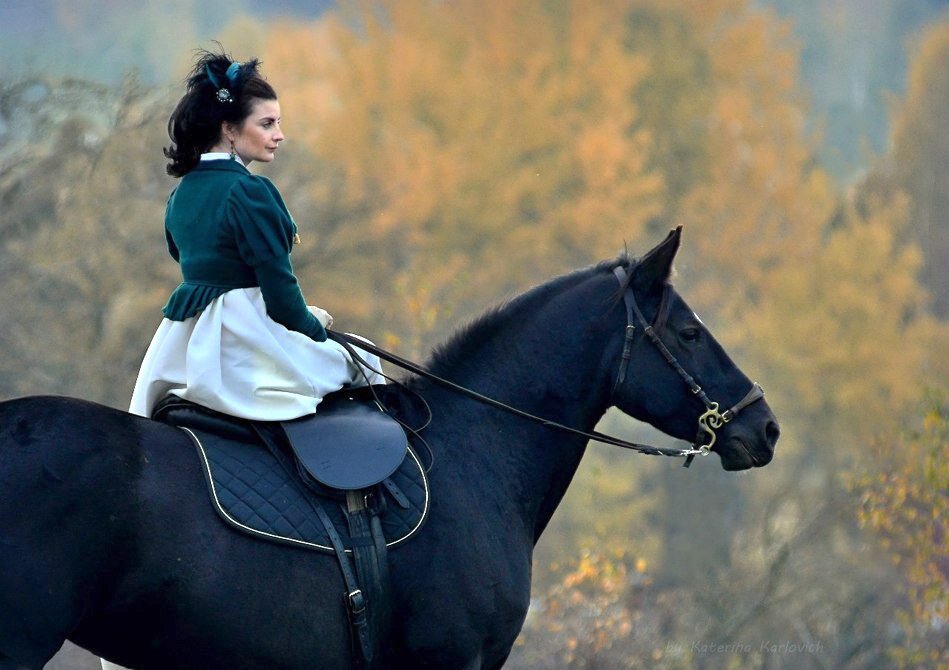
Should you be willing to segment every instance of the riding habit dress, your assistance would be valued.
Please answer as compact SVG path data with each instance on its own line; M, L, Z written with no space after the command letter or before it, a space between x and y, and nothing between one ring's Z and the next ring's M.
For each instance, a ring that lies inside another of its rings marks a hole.
M246 419L271 421L288 420L314 413L323 396L347 386L384 383L378 358L360 350L359 354L374 370L357 365L342 346L326 338L325 327L305 303L289 259L297 228L276 187L265 177L253 175L238 160L218 159L221 154L205 154L199 164L184 176L169 197L164 221L169 254L179 263L184 278L163 309L164 317L146 352L132 396L130 412L149 417L156 403L169 393L221 412Z

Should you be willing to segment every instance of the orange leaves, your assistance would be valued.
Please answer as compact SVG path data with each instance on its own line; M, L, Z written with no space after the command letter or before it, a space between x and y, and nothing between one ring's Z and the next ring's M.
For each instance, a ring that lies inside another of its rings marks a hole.
M645 575L646 565L643 559L632 559L619 550L608 554L585 551L580 558L559 576L559 582L549 589L543 598L542 611L528 621L526 635L555 634L559 647L555 652L561 661L570 667L576 662L579 667L595 658L603 658L609 649L630 637L641 614L629 597L630 590L650 584L651 580Z
M770 398L786 398L840 428L855 422L869 434L888 421L888 411L911 399L920 368L932 364L939 329L923 316L925 301L916 283L919 253L903 244L908 204L894 197L852 208L828 174L814 164L816 140L806 132L797 65L799 47L787 21L739 0L695 1L607 0L600 2L379 0L352 4L309 25L279 26L262 55L281 92L291 140L305 144L315 162L337 173L328 225L357 238L358 262L370 257L378 280L349 288L351 300L371 304L394 337L421 347L450 329L446 308L465 315L555 272L615 254L626 241L634 251L646 244L647 221L660 218L687 228L680 284L696 308L713 322L722 339L768 378ZM327 198L325 183L312 186L314 198Z
M930 398L918 429L891 440L878 440L871 446L876 466L866 470L852 481L851 487L861 497L860 522L875 533L883 546L903 572L910 607L899 618L906 632L906 640L893 650L893 657L899 667L949 667L949 650L945 648L943 627L949 616L949 530L946 525L949 514L949 410L945 397L937 394Z
M303 28L271 34L272 52L263 55L289 84L280 91L289 116L299 107L309 115L299 137L319 160L342 169L341 198L356 218L347 224L364 230L367 238L387 249L393 262L387 269L411 294L427 292L425 286L444 264L444 259L463 249L471 283L454 285L438 295L451 304L484 306L483 296L497 296L558 271L616 253L624 238L634 242L647 219L657 213L663 179L649 168L651 134L638 128L634 91L647 69L646 60L624 47L626 1L551 4L540 0L439 3L428 0L385 1L362 4ZM384 317L393 324L401 323L402 309ZM419 320L398 326L415 330ZM507 266L500 274L497 265L503 257Z

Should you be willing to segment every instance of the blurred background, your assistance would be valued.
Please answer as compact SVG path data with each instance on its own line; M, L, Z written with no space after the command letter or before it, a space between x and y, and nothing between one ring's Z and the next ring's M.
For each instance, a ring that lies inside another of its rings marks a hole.
M216 39L238 60L257 55L280 96L287 139L275 164L253 168L275 180L295 215L303 240L293 259L307 298L334 313L338 328L360 332L408 357L424 359L434 345L489 306L552 276L629 250L644 252L676 225L685 226L676 285L750 376L763 384L784 431L773 464L742 477L722 472L714 456L683 470L678 461L649 459L594 444L535 555L534 602L508 668L836 668L949 668L949 514L949 71L949 2L938 0L388 0L349 2L178 0L154 4L115 0L4 0L0 10L0 398L58 392L125 408L140 361L179 273L163 247L162 210L174 182L164 171L165 126L197 47L213 48ZM661 439L625 417L609 414L601 427L633 439ZM63 670L94 667L80 651L66 648L48 667Z

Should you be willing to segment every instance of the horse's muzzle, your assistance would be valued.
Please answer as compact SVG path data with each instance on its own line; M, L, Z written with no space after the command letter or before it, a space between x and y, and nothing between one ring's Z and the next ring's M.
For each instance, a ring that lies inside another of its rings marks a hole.
M765 415L752 422L731 423L725 435L715 450L720 454L723 470L734 471L766 466L773 458L775 447L780 435L780 427L771 410L765 405L761 409Z

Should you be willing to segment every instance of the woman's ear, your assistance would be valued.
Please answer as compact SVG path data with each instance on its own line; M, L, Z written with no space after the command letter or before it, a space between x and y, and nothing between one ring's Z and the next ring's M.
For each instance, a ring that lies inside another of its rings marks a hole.
M236 130L236 126L230 122L224 120L221 125L221 141L227 141L233 143L235 136Z

